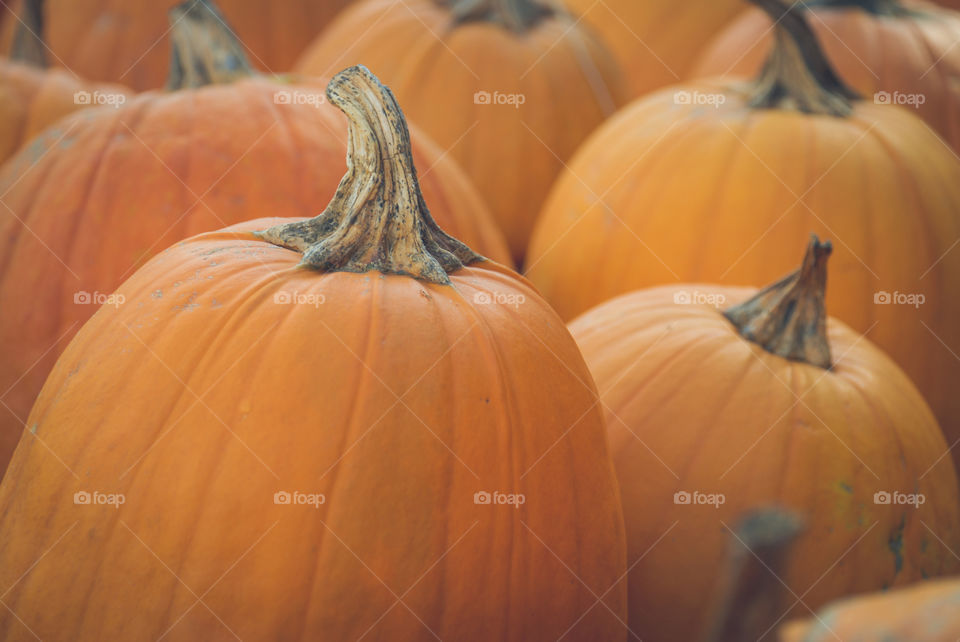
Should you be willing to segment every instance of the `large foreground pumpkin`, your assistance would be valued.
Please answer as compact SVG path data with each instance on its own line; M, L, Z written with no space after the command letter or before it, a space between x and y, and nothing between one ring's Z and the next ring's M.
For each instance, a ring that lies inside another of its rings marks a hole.
M325 213L307 222L262 219L185 240L146 264L117 291L125 303L102 308L74 340L50 377L0 489L0 580L6 588L0 634L6 641L31 637L76 641L154 639L375 640L626 640L623 521L594 386L575 344L559 318L525 281L504 267L487 262L434 224L420 195L403 117L392 96L363 68L354 68L335 77L326 95L351 118L349 170Z
M40 35L41 27L34 16L24 15L17 24L15 43L8 59L0 59L0 162L5 161L24 144L66 114L88 107L101 105L118 106L124 102L130 92L122 86L88 82L67 71L56 69L46 69L46 55Z
M741 84L706 82L666 90L630 105L591 137L561 177L541 215L528 258L528 276L565 319L612 297L641 287L681 281L740 284L775 278L792 267L782 248L809 231L834 237L839 248L828 302L832 314L871 338L903 367L929 401L952 445L960 439L960 359L960 245L960 162L922 120L902 108L853 99L821 55L799 8L778 21L778 44L758 82ZM763 1L779 19L782 5ZM960 445L952 451L960 462Z
M570 327L595 378L607 416L611 452L619 480L627 531L629 626L640 638L668 642L696 641L712 623L705 608L719 582L729 530L743 512L774 503L798 513L807 526L793 549L783 578L792 594L812 609L844 595L896 586L960 570L960 499L955 472L944 439L931 411L905 374L869 340L826 315L823 304L829 246L813 241L800 270L749 299L754 290L698 285L663 287L624 295L598 307L572 322ZM795 599L773 617L809 615ZM717 305L738 303L723 313Z
M184 64L174 69L175 86L198 87L168 93L150 92L131 99L120 109L89 110L63 121L42 140L26 148L0 171L0 188L6 208L0 210L0 399L0 471L5 467L32 404L60 351L107 295L148 258L180 239L264 214L309 217L322 210L341 177L346 146L346 125L339 111L324 103L323 89L277 83L244 71L241 52L209 43L221 24L206 7L195 5L177 20L175 58ZM431 169L421 177L425 197L440 224L488 257L509 264L507 246L479 196L456 165L423 136L414 133L413 151L418 163Z
M508 239L515 260L521 261L537 214L557 174L584 138L622 102L621 76L607 50L597 40L544 0L367 0L345 11L304 55L296 69L325 77L346 64L362 63L372 69L396 92L411 120L419 125L466 170L479 188Z
M639 96L687 78L703 45L745 8L744 0L709 0L682 2L674 0L564 0L565 5L611 47L626 75L632 96Z
M881 103L899 104L923 117L956 150L960 151L960 47L955 46L960 39L960 13L940 8L928 3L894 0L826 0L809 7L811 23L828 56L842 79L869 99ZM751 76L760 69L770 49L769 22L763 12L754 9L739 18L707 47L694 74L706 76L722 74Z
M177 4L177 0L5 0L9 11L19 16L41 7L47 42L52 54L52 63L91 79L122 83L139 90L159 88L164 84L169 66L169 28L166 12ZM216 0L255 66L269 72L287 72L302 50L350 0ZM0 51L8 52L17 20L12 17L6 22L0 41ZM195 6L212 5L214 0L195 0Z

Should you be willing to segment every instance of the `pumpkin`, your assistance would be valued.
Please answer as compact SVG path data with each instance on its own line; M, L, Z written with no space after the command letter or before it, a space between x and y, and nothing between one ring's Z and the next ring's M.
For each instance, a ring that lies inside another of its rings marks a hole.
M40 387L64 346L96 308L134 269L166 246L191 235L268 213L287 217L316 215L337 188L346 149L346 125L340 112L324 103L323 90L304 85L280 84L251 74L236 46L232 48L219 20L204 6L187 1L174 29L174 86L197 87L166 93L148 92L131 99L120 109L88 110L58 124L47 136L24 149L0 171L0 190L11 214L0 217L0 356L0 399L7 408L0 419L0 470L4 469ZM510 264L507 246L480 197L455 164L422 135L414 133L414 157L428 170L420 177L426 200L440 223L488 257Z
M707 2L679 2L672 0L565 0L567 7L610 46L627 77L631 95L640 96L687 78L703 44L744 10L743 0L711 0Z
M167 11L178 3L174 0L5 0L9 10L17 16L41 9L52 62L90 79L122 83L141 91L162 87L169 67ZM272 72L287 72L303 49L350 0L273 0L269 2L251 2L247 0L216 0L256 68ZM16 19L12 18L5 24L0 43L0 51L9 51ZM213 0L196 0L200 5L213 4Z
M62 70L46 69L43 43L39 36L40 26L25 15L17 27L17 38L9 59L0 59L0 163L8 158L26 142L63 116L79 109L98 104L119 105L126 100L130 92L121 86L90 83Z
M960 48L952 46L960 39L960 14L925 3L901 2L897 0L828 0L809 7L810 21L827 55L844 81L863 95L879 103L899 104L920 116L956 149L960 151ZM745 14L719 35L706 50L695 74L706 76L723 74L751 76L760 68L770 47L769 24L763 12L756 10Z
M190 238L152 259L116 291L126 303L102 309L73 340L45 386L0 490L0 573L8 590L0 625L5 640L29 627L38 637L76 640L135 639L240 639L528 640L625 640L625 533L595 388L576 346L562 322L526 281L444 233L433 220L420 193L403 116L392 94L362 67L336 75L326 94L350 119L348 172L325 212L313 220L261 219ZM45 560L15 581L46 550Z
M777 22L778 44L759 79L749 83L706 81L668 89L631 104L590 138L559 179L539 219L528 257L527 275L566 320L618 294L663 283L706 282L734 285L774 278L792 268L780 248L807 231L833 235L839 245L829 303L833 315L866 334L902 366L931 404L951 444L960 439L960 398L954 389L960 375L960 310L960 252L951 251L960 234L960 165L951 150L916 116L900 108L857 100L832 72L798 7ZM762 1L779 20L783 3ZM960 447L952 451L960 462Z
M306 52L296 67L300 72L324 76L346 63L361 63L372 69L397 93L412 121L418 124L467 171L487 201L508 240L515 260L521 262L535 219L552 182L582 140L622 101L621 77L607 49L563 15L540 0L414 0L400 3L389 0L368 0L346 10Z
M832 247L812 240L800 269L764 290L706 285L663 286L624 295L598 306L569 324L595 379L607 418L610 447L621 491L627 529L629 624L638 637L665 642L699 640L712 623L705 610L718 582L730 526L742 513L775 503L797 514L806 525L792 550L783 579L794 596L794 617L844 595L896 586L960 570L960 494L946 442L929 407L901 369L865 337L825 313L826 261Z
M960 577L925 581L906 588L838 601L827 606L813 619L789 623L780 630L781 642L826 642L840 639L851 642L952 642L960 638L960 620L958 608L960 604Z

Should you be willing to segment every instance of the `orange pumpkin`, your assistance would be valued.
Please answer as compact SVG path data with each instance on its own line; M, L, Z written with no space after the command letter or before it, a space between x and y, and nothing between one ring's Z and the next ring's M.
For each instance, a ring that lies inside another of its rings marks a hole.
M640 96L688 77L703 44L745 9L743 0L713 0L698 2L680 2L673 0L564 0L570 11L578 16L611 47L627 77L632 96Z
M622 101L621 78L609 53L587 33L540 0L412 0L400 3L390 0L368 0L350 8L309 48L297 66L300 72L325 76L345 64L361 63L372 69L397 93L412 121L418 124L466 170L485 197L507 238L516 261L521 261L537 214L555 177L583 139Z
M780 630L780 642L829 642L840 639L850 642L954 642L960 638L960 578L927 581L902 589L842 600L831 604L820 611L815 619L789 623Z
M960 439L960 398L954 385L960 378L960 332L960 252L951 250L960 236L960 165L951 150L917 117L903 109L853 99L822 56L798 8L777 23L779 43L758 82L742 84L707 81L669 89L632 104L592 136L557 183L540 218L528 257L528 276L565 319L612 297L641 287L681 281L741 284L774 278L790 269L789 258L780 250L799 235L812 231L833 236L843 251L837 256L829 304L833 315L868 335L907 371L931 404L951 444ZM781 3L771 2L770 10L779 18Z
M844 81L869 99L881 103L899 104L919 115L960 152L960 47L953 46L960 40L960 14L925 3L894 0L829 0L809 7L810 21L827 55ZM750 76L760 68L770 48L769 22L763 12L756 10L745 14L718 36L705 52L695 74L705 76L725 74Z
M117 290L123 304L103 307L73 341L48 380L0 490L0 582L7 586L0 638L27 634L69 640L172 639L382 640L626 640L623 523L596 392L582 358L560 319L527 282L502 266L488 262L436 226L420 195L404 119L391 93L361 67L335 76L326 94L351 120L348 171L328 208L314 220L261 219L188 239L151 260Z
M346 125L339 111L323 103L323 90L300 85L283 85L243 72L238 51L211 43L222 24L198 4L179 20L173 34L181 67L175 68L176 84L197 89L138 95L120 109L88 110L62 122L45 137L14 157L0 173L0 193L11 214L0 216L0 354L0 398L7 410L0 415L0 471L5 467L31 407L58 354L101 301L144 261L178 239L267 213L278 216L310 216L321 210L337 187L346 150ZM421 178L425 196L438 221L485 255L509 265L510 259L505 242L479 196L458 168L422 135L414 134L414 157L429 170ZM238 79L235 83L200 86L205 81Z
M730 525L744 512L775 503L797 513L807 526L796 542L782 578L794 596L792 616L808 614L796 600L812 609L847 594L895 586L960 570L960 496L947 445L931 411L906 375L870 341L840 322L826 317L824 306L828 246L813 240L800 270L755 295L752 289L701 285L668 286L631 293L602 304L569 324L597 384L607 417L611 452L619 481L627 531L629 624L638 637L664 642L697 640L712 623L704 609L718 582Z
M9 10L18 16L41 6L47 41L52 53L52 62L90 79L122 83L141 91L161 87L166 79L169 66L168 24L167 11L178 3L174 0L6 0ZM287 72L303 49L350 0L272 0L268 2L252 2L248 0L216 0L255 66L260 69L272 72ZM5 23L0 50L8 52L16 19L12 18ZM198 6L213 4L212 0L197 0Z
M23 16L24 22L18 24L18 37L9 59L0 60L0 163L8 158L26 142L63 116L79 109L98 104L118 105L126 100L129 91L121 86L90 83L62 70L46 70L43 44L39 37L40 26L35 22L29 22L29 16Z

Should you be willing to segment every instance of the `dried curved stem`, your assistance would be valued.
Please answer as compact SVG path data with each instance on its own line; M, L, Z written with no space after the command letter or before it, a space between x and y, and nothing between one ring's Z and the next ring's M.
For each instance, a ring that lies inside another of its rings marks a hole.
M831 356L826 331L825 293L827 276L826 264L833 249L829 241L822 243L813 235L799 270L761 291L751 299L723 312L743 337L758 344L771 353L793 360L800 361L826 369L831 367Z
M884 16L898 16L913 15L919 13L912 9L904 6L899 0L808 0L804 3L810 8L823 7L832 9L853 8L859 8L873 15Z
M10 59L43 68L47 67L46 47L43 41L44 24L43 7L43 0L25 0L19 15L12 18L19 21L15 28L10 54Z
M825 56L814 33L810 27L799 3L776 0L749 0L754 4L764 10L775 23L775 41L774 46L755 85L750 102L751 106L758 108L779 108L794 109L808 113L846 116L853 112L851 101L858 99L859 95L841 80Z
M243 47L212 0L187 0L169 11L171 47L172 51L170 71L166 87L170 90L198 87L214 84L223 84L254 75L255 71L249 62Z
M548 6L540 3L535 0L440 0L441 3L449 7L457 23L472 21L488 21L500 24L516 32L523 32L529 29L543 18L553 14L553 10Z
M364 272L377 271L387 274L403 274L436 284L450 284L448 274L483 258L462 243L443 232L432 218L422 196L412 156L408 129L402 112L391 91L363 66L355 66L336 75L325 90L329 101L345 113L349 121L348 168L332 200L322 214L310 220L276 226L257 234L267 241L303 253L302 265L326 271Z

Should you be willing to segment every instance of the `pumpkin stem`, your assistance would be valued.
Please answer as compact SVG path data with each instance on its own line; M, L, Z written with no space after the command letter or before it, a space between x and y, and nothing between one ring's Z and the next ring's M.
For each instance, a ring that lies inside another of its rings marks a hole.
M253 76L255 72L248 60L243 47L212 0L187 0L169 10L170 31L172 51L170 70L166 88L172 90L230 83L238 79Z
M15 28L10 54L12 60L43 68L47 68L46 51L42 36L44 29L43 0L27 0L23 4L19 16L14 16L14 19L20 19Z
M903 6L899 0L807 0L805 3L808 8L823 7L831 9L858 8L872 15L881 16L896 16L919 15L919 12Z
M730 540L726 572L716 594L717 600L707 633L703 639L707 642L740 642L760 640L784 613L784 586L780 577L785 571L790 546L802 530L802 521L796 514L777 508L766 508L749 513L739 524Z
M853 110L851 101L859 99L859 95L841 80L824 54L815 35L807 21L800 2L785 2L781 0L748 0L767 13L774 22L775 38L774 46L753 89L750 105L756 108L769 108L794 109L807 113L830 115L840 117L849 115Z
M301 265L325 271L365 272L375 270L387 274L404 274L435 284L451 284L447 274L483 258L462 243L443 232L432 218L422 196L411 152L409 132L402 112L393 94L364 66L354 66L336 75L327 86L326 94L330 102L346 114L349 125L347 171L330 203L322 214L309 220L275 226L257 234L262 240L303 253Z
M472 21L487 21L499 24L513 31L520 33L527 31L539 21L544 18L553 14L553 10L549 7L532 0L440 0L441 4L445 4L451 9L456 25Z
M758 344L771 353L793 360L800 361L826 369L831 368L831 355L826 333L825 293L827 277L827 260L833 249L829 241L822 243L813 235L799 270L762 290L748 301L728 309L724 313L744 338Z

